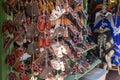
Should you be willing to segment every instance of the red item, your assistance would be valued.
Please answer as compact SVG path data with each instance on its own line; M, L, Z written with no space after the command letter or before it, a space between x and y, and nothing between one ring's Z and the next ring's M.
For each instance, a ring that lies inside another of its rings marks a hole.
M45 25L47 30L50 30L50 26L51 24L49 20L47 23L46 21L46 25Z
M20 73L20 80L30 80L29 76L24 72Z
M15 73L11 72L8 74L8 80L18 80L18 78Z
M36 62L38 63L32 63L31 69L34 74L34 72L37 73L41 73L43 71L43 67L41 62Z
M9 37L8 36L5 40L3 48L5 49L5 50L9 48L11 43L12 43L13 40Z
M23 62L19 61L21 62L16 63L14 66L17 72L21 72L20 73L25 71L26 69L27 71L27 67Z
M46 47L50 46L51 41L50 38L45 38L45 45Z
M8 25L7 27L7 22L5 21L2 26L2 33L5 33L7 31Z
M25 50L25 48L19 48L15 49L15 54L17 58L18 58L24 54Z
M47 30L50 30L51 23L48 16L46 16L45 24L46 22L45 26Z
M44 47L44 38L43 40L42 38L38 40L38 45L40 48Z
M9 54L6 56L5 63L12 66L15 64L16 60L15 55L13 54Z
M8 25L8 31L11 35L14 31L14 27L11 21Z
M2 29L2 33L5 33L7 30L11 35L14 31L14 27L13 24L11 20L7 20L3 22Z
M38 19L38 23L37 21L38 25L38 30L40 31L44 31L45 29L45 16L39 16Z

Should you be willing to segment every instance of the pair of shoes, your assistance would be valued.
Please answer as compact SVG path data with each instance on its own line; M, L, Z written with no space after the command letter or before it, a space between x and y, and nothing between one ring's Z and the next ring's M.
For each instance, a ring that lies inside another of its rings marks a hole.
M5 59L5 63L11 66L13 66L15 64L16 60L15 54L8 54Z
M63 61L59 61L59 60L54 59L50 61L51 63L52 68L56 70L66 71L65 70L65 66Z
M18 80L18 78L16 74L17 73L11 72L8 74L8 80Z
M81 65L77 63L77 64L72 65L73 73L74 74L79 73L83 74L84 73L84 69L80 66Z
M40 62L36 62L32 61L30 67L33 74L35 73L39 74L39 73L43 72L44 68L42 63Z
M43 32L41 32L39 38L38 42L38 46L41 48L45 47L49 47L51 42L50 35L48 33L46 34Z
M37 17L40 15L40 11L38 6L38 2L36 1L35 1L31 3L27 3L25 9L25 13L27 17L30 17L30 19Z
M65 55L67 55L68 54L66 48L65 49L64 45L60 45L58 42L54 44L52 44L52 48L54 52L54 54L57 56L55 57L61 58Z
M11 34L14 32L14 26L11 20L7 20L3 22L2 29L2 33L4 33L8 31L10 35Z
M30 79L27 73L23 72L19 74L20 80L30 80Z
M11 13L16 14L17 13L17 9L15 8L16 2L16 0L12 1L9 1L3 2L2 6L5 12L9 15L11 15Z
M37 26L39 31L44 31L45 29L50 30L50 26L51 24L48 18L48 16L44 15L38 17Z
M58 6L56 6L56 9L52 10L51 16L50 17L50 21L57 20L58 19L66 12L65 9L62 9Z
M28 69L27 65L25 64L21 61L17 62L16 62L14 66L15 70L20 73L23 72Z

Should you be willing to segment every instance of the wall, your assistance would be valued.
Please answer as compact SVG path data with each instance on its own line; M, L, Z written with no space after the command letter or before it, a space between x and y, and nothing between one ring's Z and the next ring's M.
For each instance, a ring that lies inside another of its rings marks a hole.
M0 0L0 73L1 71L0 76L0 80L7 80L7 75L9 71L9 67L5 64L5 58L8 52L9 51L5 51L3 48L4 42L6 35L1 33L2 25L3 21L7 18L9 19L12 17L7 16L4 11L2 7L2 2L3 4L4 0Z

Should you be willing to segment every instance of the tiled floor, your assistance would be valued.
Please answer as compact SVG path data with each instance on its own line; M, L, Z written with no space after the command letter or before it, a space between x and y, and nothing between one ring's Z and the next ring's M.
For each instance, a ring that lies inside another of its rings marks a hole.
M106 80L120 80L120 75L118 75L117 71L109 71L109 72L106 77Z

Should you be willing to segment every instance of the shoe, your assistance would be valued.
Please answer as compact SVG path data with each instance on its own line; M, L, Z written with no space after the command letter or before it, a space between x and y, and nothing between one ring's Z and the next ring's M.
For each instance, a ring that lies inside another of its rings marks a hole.
M42 79L46 79L50 76L48 76L51 72L52 74L53 68L51 67L46 67L40 75L40 78Z
M15 37L15 38L19 38L13 42L17 43L16 44L22 47L23 45L27 40L26 41L26 37L25 33L21 33L16 36Z
M2 27L2 33L3 33L7 32L8 28L8 23L7 25L8 21L7 20L3 22Z
M72 8L73 9L74 9L78 6L82 4L82 0L71 0L68 2L69 4Z
M27 4L25 8L25 10L26 16L31 18L31 19L39 16L40 15L40 11L38 6L38 2L37 1L33 1L35 2L29 3Z
M30 79L27 73L23 72L19 74L20 80L30 80Z
M27 65L20 61L18 62L14 65L15 70L20 73L23 72L28 69Z
M19 37L21 37L19 36L23 34L23 30L18 30L20 31L14 31L13 36L14 34L14 41L18 40Z
M14 40L9 37L8 36L5 40L3 48L6 50L10 47L10 45L13 41Z
M45 29L45 15L41 16L38 17L37 26L39 31L44 31Z
M49 47L51 43L50 35L49 32L46 32L44 41L44 45L47 47Z
M13 34L14 30L14 26L12 22L13 21L9 21L8 26L8 30L9 34Z
M11 4L7 1L5 2L4 2L2 6L3 6L4 11L9 15L11 16L11 13L16 14L18 12L16 8L15 8L13 4ZM17 0L15 0L15 1L16 1Z
M15 54L8 54L5 59L5 63L11 66L13 66L15 64L16 60Z
M34 32L35 24L31 24L27 26L29 27L28 28L25 35L26 35L26 39L28 40L32 40L33 37L34 39L34 34L35 30Z
M45 27L47 30L50 30L51 25L50 21L46 16Z
M15 0L7 0L10 4L14 4L15 2Z
M31 80L37 80L37 77L32 76L30 79Z
M2 5L3 8L6 14L9 14L7 15L11 16L11 10L10 10L8 2L4 2Z
M23 25L23 23L22 25L23 21L27 21L26 20L25 12L18 12L18 13L14 15L13 19L14 25L20 26Z
M39 48L43 48L44 46L44 39L40 39L39 38L38 43Z
M56 9L52 10L51 16L50 17L50 21L57 20L58 19L65 13L65 9L60 9L60 7L58 6L56 6Z
M6 33L4 32L8 31L10 35L11 34L14 32L14 28L13 24L11 20L7 20L3 22L2 29L2 33Z
M24 53L26 49L24 48L20 48L22 47L15 49L15 52L14 50L16 57L16 58L20 58Z
M32 73L38 73L38 74L42 72L43 72L44 68L42 63L40 62L36 62L32 61L30 68L31 68Z
M18 80L18 78L16 74L17 73L11 72L8 74L8 80Z
M33 41L34 42L31 42L28 46L27 50L26 51L29 55L36 54L40 52L39 49L38 43Z
M56 60L54 59L50 61L51 63L52 68L56 70L60 70L65 71L65 69L64 62L62 61Z
M66 15L67 17L75 26L78 31L81 32L82 28L82 27L79 22L78 19L75 18L79 18L74 16L74 15L78 15L72 12L70 12Z

